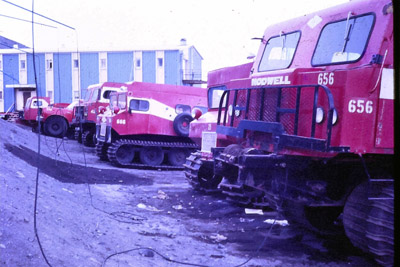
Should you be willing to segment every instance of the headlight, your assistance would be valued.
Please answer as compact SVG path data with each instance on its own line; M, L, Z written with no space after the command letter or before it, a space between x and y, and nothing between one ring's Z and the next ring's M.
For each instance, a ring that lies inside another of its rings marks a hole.
M336 109L333 110L332 124L335 125L337 123L338 119L338 115Z
M233 112L233 105L229 105L228 110L229 117L230 116L232 116ZM241 112L239 109L236 109L235 112L235 116L238 117L240 116ZM235 106L238 107L238 105Z
M323 122L324 118L324 112L323 108L319 107L317 107L316 112L315 118L315 122L318 123L318 124Z

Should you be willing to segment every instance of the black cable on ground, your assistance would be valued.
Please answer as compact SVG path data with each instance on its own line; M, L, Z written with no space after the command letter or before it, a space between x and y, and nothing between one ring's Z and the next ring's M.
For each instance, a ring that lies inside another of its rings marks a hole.
M167 257L157 251L156 250L149 247L141 247L137 248L131 249L124 251L118 252L110 255L103 261L102 266L103 267L105 266L106 261L112 257L122 254L128 253L133 251L142 250L148 250L152 251L167 261L170 262L184 265L202 267L210 267L209 265L205 265L189 263L185 262L179 261L174 260Z

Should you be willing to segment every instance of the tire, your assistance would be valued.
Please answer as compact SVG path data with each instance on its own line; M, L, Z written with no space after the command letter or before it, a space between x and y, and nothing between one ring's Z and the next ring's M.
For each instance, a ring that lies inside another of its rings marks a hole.
M370 210L370 206L368 203L368 182L364 182L355 187L347 199L343 211L343 225L347 236L350 240L353 245L354 246L360 249L364 252L368 252L367 240L365 235L367 226L367 218Z
M135 152L132 147L133 146L127 145L123 145L119 147L115 154L116 157L118 162L119 162L122 164L128 164L132 162L134 158L135 154Z
M140 151L140 159L141 163L150 166L155 166L159 165L163 162L164 158L164 153L160 147L142 147Z
M92 133L89 131L85 131L82 136L82 141L83 145L90 147L94 147L95 145L95 143L93 141L93 133Z
M64 118L59 116L52 116L47 119L44 126L46 133L51 136L57 137L61 137L65 136L68 129L68 125Z
M189 132L190 122L194 120L193 119L191 115L187 113L181 113L176 116L173 122L173 127L175 132L178 136L187 137L189 136Z
M168 156L168 162L173 166L181 166L186 162L186 158L188 155L187 149L173 148L169 151Z
M374 255L376 261L383 266L394 266L394 191L393 186L387 186L378 197L382 199L377 199L372 201L372 207L369 213L367 221L366 235L368 242L368 246L370 253Z

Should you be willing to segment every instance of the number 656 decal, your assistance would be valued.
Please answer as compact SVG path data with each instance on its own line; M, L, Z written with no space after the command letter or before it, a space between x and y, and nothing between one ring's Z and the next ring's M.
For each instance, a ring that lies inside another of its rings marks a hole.
M371 101L367 101L359 99L360 100L350 100L348 104L348 111L351 113L356 113L354 112L361 113L365 113L369 114L373 112L373 102Z

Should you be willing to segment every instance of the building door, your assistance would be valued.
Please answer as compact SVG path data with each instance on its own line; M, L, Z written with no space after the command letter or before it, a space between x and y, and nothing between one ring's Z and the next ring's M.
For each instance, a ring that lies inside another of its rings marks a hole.
M26 103L28 98L31 97L31 92L23 92L23 107L25 107Z

